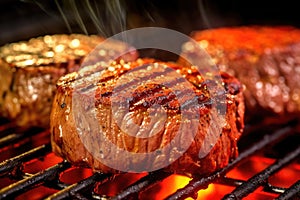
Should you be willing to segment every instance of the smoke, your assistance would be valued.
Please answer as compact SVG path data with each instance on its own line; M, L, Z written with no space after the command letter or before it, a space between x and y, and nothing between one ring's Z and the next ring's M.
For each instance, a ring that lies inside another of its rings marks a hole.
M36 4L40 9L49 15L49 13L47 9L43 4L44 3L42 3L37 0L21 0L21 2L30 3Z
M109 17L111 21L110 21L112 24L111 28L113 33L117 33L117 32L126 30L126 12L123 5L122 5L120 0L105 0L105 6L107 11L106 13L107 17Z
M65 22L66 25L69 31L69 32L73 32L71 30L70 23L69 25L68 20L61 7L57 0L55 0L55 2L62 17L64 22Z
M70 33L74 33L74 29L76 32L79 26L80 31L87 35L92 33L101 35L105 37L108 37L118 33L126 30L126 9L124 5L122 0L84 0L80 1L68 0L54 0L55 5L59 16L54 16L51 12L51 16L56 18L59 17L62 19ZM38 6L46 13L48 12L40 0L22 0L25 2L30 3L34 3Z
M199 13L199 18L198 22L201 22L201 29L206 29L219 27L228 26L233 26L240 25L241 23L241 17L238 11L238 5L239 5L238 1L234 0L226 1L219 0L215 1L203 0L197 0L197 2Z
M207 13L207 9L206 7L205 0L199 0L198 2L198 6L200 13L201 18L203 22L203 26L205 26L202 28L207 28L212 27L209 19L210 18Z
M142 0L82 0L78 1L70 0L21 0L21 1L34 4L38 6L42 12L47 13L50 17L49 21L56 22L56 27L66 30L70 33L98 34L106 38L129 29L141 27L162 27L172 29L188 35L193 31L198 30L217 27L227 25L233 25L238 24L240 17L234 14L237 6L234 0L222 2L223 1L212 2L208 0L191 0L187 1L177 0ZM49 32L55 32L53 27Z

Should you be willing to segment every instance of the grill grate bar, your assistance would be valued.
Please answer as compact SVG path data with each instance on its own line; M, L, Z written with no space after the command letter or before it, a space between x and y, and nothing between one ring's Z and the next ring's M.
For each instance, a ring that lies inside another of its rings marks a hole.
M12 144L17 141L23 139L25 136L25 134L21 134L14 133L10 134L6 136L1 138L0 141L0 148L1 148L10 144Z
M118 194L111 199L112 200L116 200L127 199L131 197L137 197L138 193L142 192L144 189L148 188L157 183L161 181L171 175L171 174L164 172L160 170L161 171L157 171L149 173L147 176L143 177L131 185L126 188Z
M15 124L13 123L6 123L8 124L0 125L0 136L3 137L1 136L6 135L13 132L15 129Z
M18 128L10 128L8 129L3 131L2 133L5 133L3 137L0 138L0 148L2 148L16 143L20 141L26 141L30 140L31 137L41 133L43 133L41 129L35 128L25 130Z
M76 193L72 199L79 200L90 200L90 199L86 197L82 194L78 193ZM102 198L101 200L103 200ZM105 200L105 199L104 198L104 200Z
M222 178L217 180L216 182L220 184L230 186L237 187L245 183L246 181L233 178L224 177ZM271 193L280 194L285 193L283 192L287 189L286 188L278 187L272 185L268 183L264 186L263 191Z
M280 200L291 199L294 197L297 197L297 199L300 199L300 180L297 181L297 182L293 184L290 188L286 189L284 193L282 193L278 198L277 196L276 200Z
M6 175L10 171L24 162L28 161L39 156L41 156L50 151L51 149L50 144L45 144L47 145L42 145L17 156L6 160L0 163L0 176Z
M278 160L273 164L264 170L260 173L257 174L244 183L240 186L236 188L233 192L227 195L223 198L224 200L239 199L246 196L250 193L252 192L261 185L265 183L268 177L277 171L285 165L289 163L299 156L300 154L300 147L298 147L283 158Z
M287 188L279 187L269 184L271 183L266 183L263 188L263 191L276 194L280 194L284 193Z
M0 192L0 199L10 198L16 196L21 193L22 193L35 186L38 186L39 184L44 182L48 180L50 181L54 179L58 179L58 176L60 172L70 167L69 163L65 161L62 162L49 168L44 171L39 172L35 174L30 177L24 179L10 185L1 189Z
M59 181L59 175L72 165L66 161L60 163L45 170L32 175L27 175L21 167L23 163L42 156L51 151L51 147L49 141L45 144L37 147L19 155L4 161L0 163L0 177L8 176L12 179L21 180L4 188L0 189L0 199L10 199L35 187L43 185L49 188L60 190L45 199L52 199L56 200L63 199L111 199L115 200L126 199L133 199L138 198L141 193L171 175L160 170L149 174L141 178L123 190L113 197L108 197L104 195L95 194L93 191L96 183L100 184L112 175L110 174L95 173L89 177L71 185ZM225 185L237 187L233 192L225 196L224 199L239 199L247 195L258 187L262 185L265 192L280 194L277 199L279 200L288 199L295 197L300 197L300 181L298 181L289 188L282 188L271 185L267 182L267 178L300 155L300 146L292 152L288 153L286 157L279 159L263 171L254 176L247 181L226 177L226 173L233 168L240 162L254 153L263 149L268 145L276 143L278 140L290 135L288 134L295 131L292 125L281 129L265 136L257 142L240 153L239 157L228 164L228 166L208 177L195 177L190 181L188 185L181 189L170 195L167 199L183 199L189 197L196 197L198 190L207 188L210 183L217 183ZM16 141L25 140L27 141L28 135L24 134L27 137L20 136L13 128L6 134L10 134L0 139L0 144L7 145ZM4 133L7 129L2 129L0 133Z
M43 185L49 188L56 189L56 190L60 190L64 189L69 186L71 185L67 183L65 183L63 182L58 179L57 180L53 180L45 182Z
M233 178L224 177L222 178L216 182L224 185L226 185L236 187L241 185L246 181L242 180L241 180Z
M203 178L193 178L184 188L177 190L177 191L166 198L168 200L173 200L182 199L195 196L195 191L197 191L201 189L206 189L210 183L223 176L238 163L247 158L256 152L262 149L266 146L271 144L284 136L288 135L289 133L293 131L293 127L285 127L276 131L272 134L268 134L264 136L261 140L254 144L246 150L240 153L240 155L234 160L225 167L218 172L214 173L211 175L207 177Z
M76 196L79 192L85 191L91 189L93 185L97 182L100 182L105 180L110 177L114 175L111 174L95 173L93 175L77 183L71 185L62 190L46 198L45 200L59 200Z

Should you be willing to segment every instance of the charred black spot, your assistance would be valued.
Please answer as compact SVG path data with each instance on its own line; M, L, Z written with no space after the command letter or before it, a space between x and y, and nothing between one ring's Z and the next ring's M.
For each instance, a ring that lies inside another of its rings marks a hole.
M106 92L100 95L103 97L108 97L112 95L112 92Z
M162 151L160 150L156 150L156 154L160 155L161 153L162 155Z
M6 97L7 93L7 91L4 91L2 95L2 99L4 99Z
M225 83L224 88L225 86L226 92L227 90L230 94L235 95L239 93L240 91L240 85L236 83Z
M15 77L15 73L13 73L12 80L9 86L9 90L12 91L13 91L14 87Z
M59 106L61 106L61 108L65 108L66 104L67 103L63 103Z
M201 93L198 97L198 101L199 103L204 101L208 99L208 97L206 95L202 94Z

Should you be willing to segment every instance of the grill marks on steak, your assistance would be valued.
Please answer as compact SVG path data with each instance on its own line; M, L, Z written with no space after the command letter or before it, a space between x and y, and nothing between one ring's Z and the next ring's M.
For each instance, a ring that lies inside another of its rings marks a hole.
M192 36L211 56L222 71L225 71L238 78L246 87L244 94L246 103L246 114L248 120L264 119L266 117L271 120L280 117L280 120L299 116L300 106L300 81L299 83L300 73L299 67L300 61L300 30L292 27L280 27L250 26L248 27L241 27L221 28L194 32ZM183 48L183 54L193 55L193 50L189 50L188 43Z
M128 88L135 88L133 93L128 92L124 97L117 100L121 102L129 102L131 110L135 110L137 106L147 108L156 103L161 104L166 104L167 109L177 110L185 108L188 109L190 104L196 103L200 103L208 107L213 103L210 97L210 92L207 85L212 84L216 84L214 80L204 80L195 67L187 68L181 67L173 63L160 63L150 59L140 59L135 62L131 63L131 68L121 60L121 64L114 62L109 66L105 63L99 63L95 66L88 66L89 70L85 71L86 68L79 72L68 75L64 78L62 78L58 84L63 86L61 87L69 86L73 87L81 93L90 97L95 92L95 106L102 103L110 103L110 101L105 102L114 92L118 93L121 91L128 91ZM176 89L176 85L180 85L187 80L191 83L190 87L195 87L195 92L197 96L197 102L193 102L192 96L188 96L189 88L178 88L174 92L170 88ZM239 93L241 89L238 82L235 82L228 86L229 83L223 82L224 86L229 90L230 89L229 93L235 94ZM159 79L163 78L163 84L156 84L152 82L136 86L136 83L146 82L148 80ZM119 78L119 77L129 72L131 73L120 85L115 85ZM180 105L179 102L171 102L175 97L180 98L184 98L184 105ZM139 74L143 71L147 74L139 78ZM174 77L174 72L175 72L184 76ZM222 74L222 78L225 79L226 74ZM147 72L151 69L151 73ZM236 89L232 87L236 85ZM220 93L220 96L225 94ZM165 68L162 66L168 66Z
M86 67L77 72L66 75L58 81L56 94L51 115L51 131L53 151L64 158L75 164L88 166L98 171L107 172L120 172L114 168L105 165L96 155L108 160L113 160L115 164L129 171L133 171L142 166L157 166L161 163L170 160L175 161L165 169L177 173L190 174L208 174L227 165L229 161L237 156L237 141L243 129L243 117L244 111L242 95L242 88L239 82L229 75L222 74L222 78L227 89L225 105L227 109L224 122L221 121L217 108L211 106L212 102L209 91L205 90L205 84L208 84L200 74L196 74L196 69L183 67L173 63L163 63L148 59L139 59L132 63L114 62L109 65L101 64ZM192 91L196 94L198 106L194 107L190 106L180 107L178 95L182 95L184 103L192 100L190 96L185 95L187 88L182 86L182 81L174 76L171 72L175 72L180 77L188 80ZM130 158L122 156L113 149L109 142L113 143L121 149L139 154L143 153L156 152L156 157L145 157L142 163ZM171 88L154 81L150 81L140 85L137 73L146 73L148 68L152 74L152 78L164 76L166 82ZM203 158L199 159L199 149L209 149L214 137L220 137L208 155ZM201 115L200 119L183 120L181 116L184 108L194 116ZM221 133L215 131L211 138L206 144L202 144L210 129L215 130L221 129ZM195 139L185 153L184 144L195 135ZM163 148L172 141L173 146L169 150ZM178 133L181 123L187 128ZM117 110L113 110L114 102L120 105ZM190 130L195 126L198 131L194 134ZM122 95L113 96L117 92L123 91ZM176 160L178 155L183 155ZM118 81L122 81L120 86ZM127 87L122 87L123 83ZM92 117L96 115L96 120ZM95 125L99 129L94 129ZM128 109L125 105L129 105Z
M99 44L105 39L98 36L89 36L77 34L69 35L49 35L32 39L16 43L7 44L0 48L0 110L1 116L6 117L16 122L17 126L27 127L36 126L49 128L49 118L53 99L56 89L56 81L63 75L78 70L80 65L87 54L88 54ZM85 63L93 63L100 60L107 60L117 56L130 47L121 42L111 41L100 47L98 54L94 53L87 59L85 59ZM135 60L137 56L136 51L133 50L124 56L124 59Z

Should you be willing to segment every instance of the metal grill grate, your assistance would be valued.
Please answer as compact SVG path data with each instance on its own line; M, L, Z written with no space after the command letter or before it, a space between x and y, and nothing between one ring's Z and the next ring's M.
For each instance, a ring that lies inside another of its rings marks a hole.
M2 181L0 192L0 199L10 199L21 195L36 188L41 186L52 189L51 193L45 195L39 198L54 199L64 199L68 198L79 199L136 199L140 194L164 180L171 175L162 171L153 172L140 177L113 196L102 194L95 192L95 188L101 188L103 184L109 185L111 181L115 179L116 175L98 173L90 174L82 179L73 183L63 182L62 177L64 173L73 168L67 161L61 161L35 173L27 173L23 166L37 159L43 159L51 153L49 133L47 130L34 129L25 131L15 128L13 124L2 120L0 127L0 157L2 162L0 164L0 184ZM254 192L258 187L262 187L262 191L272 194L276 194L276 199L300 199L300 178L294 183L290 183L290 187L281 187L271 184L268 180L273 174L282 169L288 164L293 162L299 165L300 146L299 144L283 147L289 151L284 156L274 159L274 162L264 169L247 180L227 177L227 173L231 170L237 167L240 163L259 152L267 151L270 146L280 145L280 142L286 138L295 135L299 138L296 125L290 124L275 131L268 130L269 132L242 150L238 158L233 161L226 167L208 177L202 178L195 177L184 187L179 189L174 193L169 195L166 199L184 199L188 197L197 198L197 191L207 188L209 184L213 183L235 187L229 194L224 194L223 199L240 199ZM253 138L252 134L248 134L244 137L249 137ZM249 142L249 138L243 140ZM10 182L7 184L2 184L5 182Z

